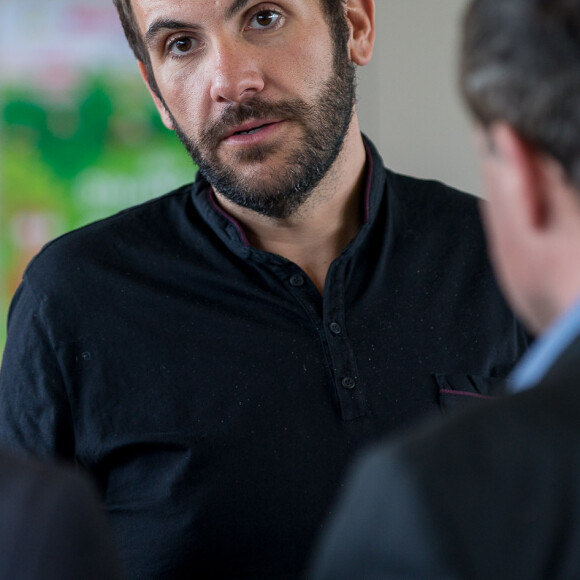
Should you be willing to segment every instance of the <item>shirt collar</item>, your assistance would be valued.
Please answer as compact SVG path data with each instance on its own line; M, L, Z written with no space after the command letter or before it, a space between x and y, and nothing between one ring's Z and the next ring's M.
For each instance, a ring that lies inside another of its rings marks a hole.
M531 388L541 381L548 371L580 332L580 296L573 305L550 326L547 331L540 336L521 359L511 374L508 387L511 392L517 392Z
M192 201L206 221L224 242L236 253L244 257L253 252L241 224L218 205L210 185L200 171L192 188ZM385 178L382 160L374 146L367 137L363 135L366 154L366 181L364 189L363 208L364 223L357 237L359 240L363 237L362 232L367 230L369 226L373 222L382 201Z

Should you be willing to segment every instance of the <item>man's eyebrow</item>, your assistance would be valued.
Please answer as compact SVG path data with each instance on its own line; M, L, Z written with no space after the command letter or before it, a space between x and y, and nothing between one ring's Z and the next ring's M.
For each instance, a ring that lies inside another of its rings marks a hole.
M149 47L153 42L161 30L166 29L173 30L183 28L199 28L198 26L189 24L182 21L167 19L160 19L153 22L149 27L145 35L145 42ZM247 5L250 0L234 0L225 13L226 20L230 20Z
M243 9L250 0L234 0L228 9L226 10L225 15L226 20L229 20L234 17L237 13Z
M153 22L149 27L145 35L145 43L149 46L153 44L157 36L161 30L187 29L198 28L198 26L192 25L182 21L166 19L160 19Z

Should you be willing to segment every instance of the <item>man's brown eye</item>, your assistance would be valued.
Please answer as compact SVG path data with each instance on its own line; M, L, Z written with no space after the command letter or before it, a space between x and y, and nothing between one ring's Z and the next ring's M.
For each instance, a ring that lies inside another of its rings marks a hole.
M178 52L183 52L181 53L187 52L191 49L193 44L191 39L185 38L186 39L181 39L176 41L173 45L173 49Z
M268 11L269 12L264 12L260 13L256 16L256 20L259 25L262 26L266 27L270 25L273 21L276 15L272 12Z
M270 10L266 10L257 13L252 17L250 23L249 28L254 30L259 29L275 28L277 24L281 17L280 13Z

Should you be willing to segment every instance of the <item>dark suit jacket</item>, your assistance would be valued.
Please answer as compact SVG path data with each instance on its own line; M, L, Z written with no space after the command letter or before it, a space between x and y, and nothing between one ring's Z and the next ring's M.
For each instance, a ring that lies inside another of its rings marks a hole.
M323 535L309 579L447 578L490 579L580 578L580 338L577 338L536 388L461 412L447 422L429 426L411 436L376 448L360 459L328 530Z
M73 471L0 453L0 579L16 580L116 580L120 578L116 555L109 539L103 514L95 498L95 493L90 484Z

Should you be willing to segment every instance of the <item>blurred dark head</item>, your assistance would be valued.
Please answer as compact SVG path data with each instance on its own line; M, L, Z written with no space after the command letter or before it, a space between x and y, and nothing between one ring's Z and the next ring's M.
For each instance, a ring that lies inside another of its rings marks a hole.
M460 76L461 91L476 120L485 128L499 121L506 122L524 139L556 160L562 167L570 184L580 191L580 0L474 0L470 5L465 16L461 51Z

